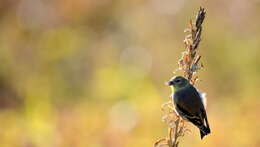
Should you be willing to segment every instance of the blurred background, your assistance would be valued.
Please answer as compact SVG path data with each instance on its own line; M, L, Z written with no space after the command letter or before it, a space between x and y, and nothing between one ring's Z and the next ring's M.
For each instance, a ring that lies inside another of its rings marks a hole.
M260 10L260 0L219 0L215 1L203 0L192 1L188 0L0 0L0 139L1 147L147 147L151 147L156 140L167 135L167 125L162 120L161 104L167 102L171 91L164 83L173 76L173 71L178 67L177 62L184 48L183 41L185 35L183 31L188 25L189 20L194 18L200 6L205 7L207 11L201 45L199 50L205 68L198 73L201 80L196 87L207 94L208 102L208 115L212 133L201 142L198 131L194 126L188 125L192 132L181 139L180 147L188 146L199 147L260 147L260 141L260 103L259 98L260 76L260 22L259 18Z

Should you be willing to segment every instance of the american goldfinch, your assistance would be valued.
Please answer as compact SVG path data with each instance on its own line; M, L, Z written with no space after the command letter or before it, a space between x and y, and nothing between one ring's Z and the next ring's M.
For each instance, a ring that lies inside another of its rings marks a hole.
M205 108L203 101L202 94L199 93L193 85L189 83L189 81L185 78L181 76L179 76L172 78L168 83L168 84L172 89L173 90L172 97L174 104L176 110L179 116L195 125L195 126L199 128L201 137L202 140L204 136L205 136L211 132L210 129Z

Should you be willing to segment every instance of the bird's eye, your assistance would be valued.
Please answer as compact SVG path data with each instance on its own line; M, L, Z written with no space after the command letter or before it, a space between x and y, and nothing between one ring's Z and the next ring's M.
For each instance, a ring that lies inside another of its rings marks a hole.
M179 80L174 81L177 83L178 83L182 80L177 79Z

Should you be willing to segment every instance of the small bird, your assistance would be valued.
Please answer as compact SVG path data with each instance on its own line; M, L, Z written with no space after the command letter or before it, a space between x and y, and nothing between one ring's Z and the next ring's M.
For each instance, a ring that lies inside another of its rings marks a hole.
M175 108L179 116L180 116L185 120L187 120L199 128L201 137L202 140L204 138L203 137L207 135L211 132L210 129L204 104L202 94L199 93L193 85L189 83L189 81L185 78L181 76L176 76L178 77L173 77L168 83L168 84L172 89L173 91L172 96Z

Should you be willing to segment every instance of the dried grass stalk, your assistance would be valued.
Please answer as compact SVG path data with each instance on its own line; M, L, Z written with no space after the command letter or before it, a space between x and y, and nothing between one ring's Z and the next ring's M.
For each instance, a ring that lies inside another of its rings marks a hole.
M189 27L183 31L188 34L185 37L184 42L185 46L185 50L186 51L182 52L182 56L178 63L179 66L178 71L182 71L185 77L194 85L198 80L198 76L195 76L195 75L199 69L200 70L204 66L201 64L199 64L201 57L198 53L198 47L200 43L201 39L202 28L202 24L204 20L206 14L205 9L200 7L200 8L196 17L195 21L190 20ZM162 120L168 124L168 136L165 138L160 139L154 143L154 147L178 147L179 143L179 138L185 135L186 132L189 131L186 126L184 121L178 116L173 106L172 100L169 101L161 106L163 114Z

